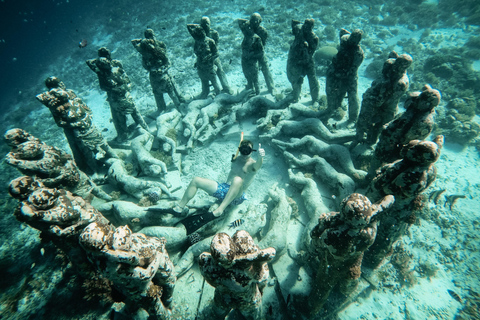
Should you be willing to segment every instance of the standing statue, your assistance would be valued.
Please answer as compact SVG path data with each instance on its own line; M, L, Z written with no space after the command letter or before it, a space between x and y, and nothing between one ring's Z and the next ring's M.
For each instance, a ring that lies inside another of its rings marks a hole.
M364 253L375 241L377 229L377 214L389 209L395 201L394 197L390 195L384 197L378 203L372 204L368 198L358 193L353 193L342 201L339 212L333 212L322 214L319 218L319 224L311 231L312 244L318 256L319 262L316 278L309 296L309 302L312 316L318 315L333 289L337 287L346 298L355 290L361 275L361 269Z
M262 299L263 291L269 276L268 262L274 258L276 252L274 248L261 249L256 245L248 232L240 229L231 237L225 233L216 234L213 238L210 247L210 253L205 252L200 255L199 262L201 272L207 282L215 288L214 305L208 312L207 319L223 319L232 309L236 309L247 319L262 319Z
M241 30L244 36L241 47L242 47L242 69L246 79L247 79L247 84L246 89L250 90L254 90L256 95L260 94L258 75L259 65L259 61L264 54L262 41L260 37L254 33L248 20L243 19L239 19L238 22Z
M409 84L409 80L407 74L407 69L413 62L412 57L406 54L399 55L394 51L392 51L383 66L381 78L375 80L369 89L364 93L361 108L356 127L357 142L362 142L370 146L375 144L385 124L391 121L397 113L399 98L408 90Z
M199 24L188 24L187 29L195 41L194 47L194 51L197 57L195 65L202 84L202 93L196 98L201 99L206 99L210 92L210 84L212 85L216 95L220 94L221 90L217 80L215 69L215 61L218 57L218 51L214 40L206 36L205 30Z
M228 80L224 71L219 57L217 57L214 62L216 75L217 75L224 93L233 94L233 90L230 87ZM218 50L219 36L217 31L211 28L211 24L210 20L208 16L203 16L200 22L200 26L204 29L206 36L214 40L215 44Z
M158 111L161 113L167 110L167 106L164 98L164 94L167 93L177 108L180 106L180 103L185 102L185 98L179 93L178 89L173 77L168 73L171 66L170 60L167 58L166 46L163 42L156 39L154 31L151 29L147 29L144 33L145 39L134 39L130 41L134 47L142 56L142 65L149 73L150 82L157 106Z
M396 199L395 204L389 212L380 218L377 239L365 256L365 261L368 266L375 268L379 266L385 257L392 253L394 243L407 231L408 227L416 221L415 211L421 206L421 193L425 191L433 182L436 178L436 169L434 163L439 159L444 140L444 136L437 136L434 141L428 141L412 140L401 151L401 159L385 165L380 168L371 183L370 188L367 194L371 199L377 199L387 195L393 195Z
M263 49L265 48L268 37L268 33L266 29L261 25L262 19L261 15L257 12L256 12L251 15L249 22L250 26L255 34L259 36L262 42L263 47L262 54L258 60L259 66L264 76L268 91L272 95L274 92L274 83L272 75L270 71L268 60Z
M43 103L50 110L55 121L58 126L63 128L77 165L81 170L88 174L100 174L104 171L106 160L113 158L118 158L114 151L108 144L100 132L92 122L92 112L88 106L71 90L66 89L64 84L58 77L49 77L44 81L49 91L36 96L37 100Z
M80 245L84 248L92 263L96 264L98 272L112 282L116 289L126 296L124 312L131 319L141 307L148 312L151 319L170 319L170 312L167 308L171 301L176 279L174 275L174 267L165 248L165 238L148 237L142 234L132 232L127 225L116 228L110 225L95 222L90 224L84 229L79 238Z
M287 77L292 86L293 102L298 102L300 95L304 77L307 76L309 83L312 102L318 104L319 96L319 84L316 76L315 65L313 57L319 43L319 38L313 31L314 23L314 19L306 19L304 24L296 20L292 20L292 32L295 37L289 51L287 63Z
M338 52L333 58L332 62L328 68L326 78L326 88L327 102L328 106L326 111L325 118L327 119L333 116L337 120L341 120L344 114L339 114L338 110L342 109L342 103L346 94L348 98L348 107L349 123L355 123L358 117L359 103L357 93L357 88L358 76L357 71L364 59L364 52L359 44L362 38L363 31L356 29L351 33L345 29L341 29L340 34L340 44Z
M148 126L135 105L132 97L130 93L131 82L126 74L120 61L111 58L110 50L102 46L98 51L98 59L87 60L86 63L92 71L96 73L98 77L100 88L107 92L107 101L109 102L114 126L117 132L116 140L123 142L127 140L128 134L127 120L126 115L130 114L137 125L139 125L148 131Z
M78 238L83 229L89 224L93 222L97 222L105 224L110 223L97 210L81 197L63 189L49 188L45 187L41 182L29 176L23 176L16 179L12 180L9 186L9 192L12 197L20 201L14 214L17 219L40 231L42 240L46 241L50 241L65 253L74 266L84 275L89 275L93 270L89 264L85 253L79 245Z
M401 153L403 147L413 140L422 140L428 137L434 128L435 107L439 105L441 99L441 95L439 91L431 88L429 85L424 85L421 92L414 92L410 94L404 104L406 110L401 116L387 124L380 135L370 167L369 172L371 176L382 165L402 158Z

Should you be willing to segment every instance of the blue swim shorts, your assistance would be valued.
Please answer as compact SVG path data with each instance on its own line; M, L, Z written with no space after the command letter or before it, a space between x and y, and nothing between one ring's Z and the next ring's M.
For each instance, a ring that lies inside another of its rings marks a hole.
M213 196L218 199L218 200L223 201L230 187L230 185L226 183L218 183L217 181L218 186L216 191L214 192ZM247 200L245 193L243 193L242 196L232 201L231 204L238 205L242 203L243 203L243 201Z

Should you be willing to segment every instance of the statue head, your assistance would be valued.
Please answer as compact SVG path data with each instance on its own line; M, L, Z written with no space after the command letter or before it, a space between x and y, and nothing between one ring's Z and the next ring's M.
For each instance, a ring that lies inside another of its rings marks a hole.
M102 47L97 50L98 57L103 57L109 60L111 60L111 54L110 50L105 47Z
M225 233L217 233L213 238L210 247L210 251L213 259L224 267L227 268L231 267L234 263L236 252L235 244L234 243L229 235Z
M367 197L361 194L353 193L342 201L340 207L340 217L343 221L349 225L356 227L360 227L368 225L375 214L373 205Z
M149 28L145 30L144 35L146 39L151 39L155 40L156 36L155 38L155 34L153 30L154 29Z
M66 87L64 83L58 78L54 76L53 76L46 78L45 83L46 87L50 90L51 89L57 88L62 89L66 89Z
M262 17L261 16L257 11L250 16L250 24L252 28L252 29L256 30L254 29L258 28L262 21Z
M10 182L8 191L11 196L16 199L23 200L27 199L32 192L39 188L44 187L43 183L34 179L33 177L29 176L23 176L13 180Z
M200 26L206 31L204 32L209 32L210 30L211 23L209 17L207 16L202 16L202 17L200 21Z

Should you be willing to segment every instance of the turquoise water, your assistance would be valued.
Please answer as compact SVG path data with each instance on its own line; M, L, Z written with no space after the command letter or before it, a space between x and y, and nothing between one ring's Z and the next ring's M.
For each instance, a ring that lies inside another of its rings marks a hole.
M56 75L92 109L94 122L108 141L116 137L105 92L100 90L96 75L85 64L85 60L97 58L97 48L105 46L111 50L113 58L121 60L132 83L131 95L152 130L156 130L156 108L147 73L142 65L140 56L130 44L131 39L142 38L146 27L156 30L157 38L165 43L172 66L169 72L187 99L200 93L201 85L194 64L193 41L185 26L197 22L206 14L220 35L219 54L232 89L238 94L246 85L241 64L241 45L243 36L235 20L259 11L269 35L265 50L275 84L276 96L269 95L261 73L260 77L261 95L272 101L287 96L291 89L286 72L288 51L292 40L291 19L315 18L314 31L320 39L315 61L320 88L320 108L325 107L325 82L332 49L338 46L340 29L361 29L365 33L360 44L366 56L358 71L358 99L362 101L362 95L379 75L389 51L411 54L414 63L408 70L410 85L408 92L418 91L427 83L442 93L442 100L436 111L436 126L428 141L438 134L444 134L446 143L437 164L437 179L424 193L427 200L434 190L446 189L445 195L466 195L450 209L443 195L437 204L428 200L414 222L396 245L405 258L402 268L388 261L375 271L365 268L357 290L342 310L336 310L338 319L477 319L480 300L478 283L479 265L478 242L479 149L480 40L478 33L480 23L479 4L474 1L451 2L447 1L359 2L312 1L308 3L281 1L248 2L234 1L180 1L176 2L126 1L106 2L74 1L16 3L6 0L0 3L1 21L0 46L1 80L0 87L1 129L22 128L49 144L71 152L62 130L57 127L49 111L34 98L45 90L44 79ZM228 225L238 219L245 219L244 226L260 245L267 244L278 250L273 266L283 298L278 296L274 279L270 277L264 290L262 315L268 319L309 318L304 309L316 272L291 258L292 252L303 249L302 234L310 219L301 191L290 181L288 169L300 170L285 159L284 153L268 137L260 138L267 130L257 128L257 120L266 116L260 111L251 111L205 142L197 141L190 152L182 151L187 141L179 135L178 156L181 160L181 170L169 168L175 196L180 197L193 177L200 176L219 181L226 181L231 157L238 144L240 132L244 132L257 149L259 141L266 150L265 162L247 192L248 201L237 208L229 210L217 232L235 233ZM7 319L122 319L121 304L98 296L88 300L86 281L76 271L66 257L51 243L41 240L38 231L16 220L13 213L18 203L7 192L8 183L21 174L2 161L0 204L1 208L0 317ZM214 288L203 280L196 258L207 247L198 247L191 258L192 266L178 276L171 307L174 320L202 318L206 309L212 305ZM339 192L315 173L315 169L307 168L302 172L314 178L325 209L338 212ZM275 209L282 206L268 195L277 185L293 201L287 217L270 220ZM347 122L330 119L326 124L330 130L348 131ZM168 252L177 269L185 251L182 247ZM302 104L311 107L310 91L305 80L300 98ZM200 204L216 200L199 191L194 202ZM275 138L286 141L299 136L294 133L279 133ZM338 305L334 291L327 305L331 312ZM451 104L456 98L464 101L463 107L455 109ZM120 199L137 203L138 200L123 192ZM3 155L11 149L5 143L0 148ZM118 191L107 184L102 186L107 192ZM402 95L399 106L401 111L407 95ZM83 38L87 40L85 48L78 48ZM356 184L355 191L364 192L364 188ZM233 108L241 108L243 103L232 103ZM240 318L232 312L230 319ZM301 150L289 150L297 155Z

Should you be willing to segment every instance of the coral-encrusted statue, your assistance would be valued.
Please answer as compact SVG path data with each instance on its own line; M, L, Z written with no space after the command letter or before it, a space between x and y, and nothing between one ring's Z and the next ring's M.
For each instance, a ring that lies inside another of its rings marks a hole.
M380 222L377 239L365 257L365 262L372 267L377 267L387 255L391 253L394 242L400 238L405 232L410 224L414 223L416 218L414 211L419 209L418 206L421 202L418 197L422 192L426 190L436 177L436 170L434 163L439 159L441 149L443 145L443 136L437 136L433 142L427 141L413 140L402 149L401 155L402 159L396 161L382 166L377 172L376 176L371 183L370 190L367 194L371 199L378 199L386 195L394 195L396 200L395 206L379 219Z
M158 111L162 112L166 111L167 107L163 94L167 93L176 107L179 107L181 102L185 102L185 100L178 90L174 78L170 76L169 71L171 64L167 54L167 49L165 44L161 41L157 40L154 31L151 29L147 29L144 33L145 39L134 39L130 41L134 47L142 56L142 66L149 72L150 82L157 106Z
M188 24L187 29L195 41L194 47L194 51L197 58L195 65L202 84L202 93L196 98L202 99L206 99L210 92L210 84L212 85L216 95L220 94L221 90L219 83L218 83L214 65L215 61L218 57L218 51L214 40L206 36L205 30L199 24Z
M341 120L336 113L337 110L342 109L342 103L346 94L348 98L348 106L349 122L356 122L359 111L359 103L357 93L357 84L358 78L357 71L364 59L364 52L360 46L363 32L356 28L352 33L342 28L340 34L340 44L338 52L333 58L331 63L327 71L326 80L326 92L328 105L325 116L327 119L332 116L337 120Z
M170 319L170 313L167 308L170 303L176 279L174 275L174 267L165 248L165 238L148 237L142 234L134 233L126 226L115 228L111 225L99 223L92 223L85 228L80 236L80 244L86 250L90 260L97 266L97 270L105 277L111 281L116 288L126 296L124 312L127 316L132 316L141 308L145 309L153 319Z
M408 90L409 84L409 80L406 72L408 68L413 62L412 57L406 54L399 55L394 51L392 51L383 66L382 73L382 77L373 81L371 87L364 93L360 112L357 123L357 141L366 143L368 145L372 145L376 143L384 125L392 120L397 112L399 99Z
M295 37L289 51L287 63L287 77L292 86L293 102L298 102L304 78L306 75L309 81L310 93L313 103L318 103L319 95L319 84L316 76L315 63L313 57L319 43L319 38L313 31L314 23L314 19L306 19L304 24L296 20L292 20L292 32Z
M441 95L439 91L432 89L429 85L425 85L420 92L415 92L410 94L404 105L406 110L401 116L388 124L381 134L378 142L375 148L375 154L370 168L370 172L374 172L380 165L392 162L401 158L400 153L403 147L412 140L422 140L428 137L433 130L434 124L435 107L440 103Z
M214 306L210 309L208 319L223 319L232 309L236 309L247 319L261 319L262 299L263 290L269 275L267 262L273 259L276 253L274 248L260 249L254 242L249 233L243 230L239 230L231 237L225 233L216 234L212 240L209 253L205 252L201 254L199 262L201 271L207 282L215 287Z
M107 91L107 101L109 102L114 126L117 132L117 139L121 142L125 141L128 137L127 114L131 115L136 124L148 131L148 126L136 106L130 93L131 82L124 70L122 63L118 60L111 58L110 50L102 46L98 51L98 58L85 61L89 68L97 74L101 90Z
M19 128L7 130L4 136L6 143L13 148L5 157L6 163L15 167L24 174L29 175L34 175L36 180L42 183L47 187L51 187L64 188L85 198L89 196L91 193L105 200L112 200L109 196L99 188L95 184L90 178L77 168L72 156L60 149L48 145L44 143L39 139Z
M32 227L40 231L42 239L46 240L50 240L66 254L75 266L82 272L87 273L90 269L84 264L88 263L85 253L78 244L78 236L87 225L96 221L105 224L110 223L101 214L82 198L62 189L49 188L45 187L42 183L29 176L23 176L13 180L10 184L9 189L10 195L20 201L19 205L14 214L18 220L26 223Z
M339 212L332 212L321 215L317 226L312 230L311 234L313 249L317 252L320 263L312 289L309 300L312 316L319 314L332 290L338 286L339 291L346 297L354 291L356 287L361 274L361 269L364 252L374 243L377 230L377 215L390 208L396 199L390 195L383 198L373 205L368 198L358 193L353 193L342 201Z
M89 174L98 173L102 168L105 161L111 158L117 158L116 154L106 141L100 132L92 122L92 112L84 102L71 90L67 90L63 82L56 77L49 77L44 81L49 90L35 97L46 106L51 112L57 125L63 128L78 167L83 171Z

